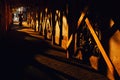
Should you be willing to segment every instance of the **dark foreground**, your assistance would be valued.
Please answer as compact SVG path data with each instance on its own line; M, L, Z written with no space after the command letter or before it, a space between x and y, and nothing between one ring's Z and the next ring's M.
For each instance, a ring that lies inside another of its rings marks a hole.
M47 42L45 40L38 38L32 36L24 32L19 32L15 30L11 30L13 31L9 31L4 38L1 38L0 44L1 50L0 48L1 60L1 80L107 80L107 78L91 68L92 67L87 66L83 63L80 61L75 60L71 59L66 59L66 55L64 50L53 47ZM20 28L23 29L25 28Z

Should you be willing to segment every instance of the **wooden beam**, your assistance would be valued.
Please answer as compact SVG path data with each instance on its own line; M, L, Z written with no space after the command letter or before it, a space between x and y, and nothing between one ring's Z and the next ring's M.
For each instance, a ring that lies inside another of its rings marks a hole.
M112 64L105 51L103 47L96 34L92 27L92 25L90 23L89 19L87 18L86 17L85 21L94 39L103 57L111 73L113 74L113 72L114 68Z
M77 29L78 29L80 25L83 20L83 19L85 16L88 9L88 8L87 6L81 14L78 21L77 25Z
M78 29L85 15L85 12L82 12L80 17L79 18L77 25L77 27Z
M82 12L78 20L77 25L77 29L78 29L85 16L88 9L88 7L85 7L84 11ZM67 49L72 41L73 37L73 35L72 33L68 41L66 49Z
M67 44L66 49L67 49L72 41L73 37L73 34L72 34L69 39Z

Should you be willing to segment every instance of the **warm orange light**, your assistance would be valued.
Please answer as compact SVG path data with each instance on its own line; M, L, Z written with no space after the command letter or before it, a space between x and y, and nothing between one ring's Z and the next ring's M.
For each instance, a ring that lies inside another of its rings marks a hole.
M79 27L85 15L85 14L86 13L82 12L77 24L77 27Z
M73 38L73 35L71 35L69 40L68 41L66 49L68 48Z
M57 21L56 20L55 31L55 43L58 44L59 44L60 32L59 22Z
M115 31L114 35L111 36L110 40L109 40L109 52L111 53L109 55L110 55L110 58L114 66L115 66L115 68L119 75L120 75L120 31L118 30ZM113 25L111 25L110 27L113 27L114 24L116 23L112 19L110 20L110 24L113 24ZM114 23L114 24L113 23ZM115 26L114 26L115 27ZM111 28L112 29L112 28Z
M101 52L102 55L106 62L108 67L112 74L113 74L113 69L114 69L111 62L110 61L104 49L97 36L95 33L95 31L93 29L91 24L90 23L88 18L86 18L85 21L94 39L98 47Z
M111 28L114 24L114 22L111 18L110 20L110 26Z
M48 8L45 8L45 12L48 12Z
M36 31L38 31L38 20L36 20Z
M86 14L88 7L86 7L83 12L82 12L80 17L79 18L77 25L77 29L79 27L82 21Z
M56 10L56 14L60 13L59 12L59 10Z
M62 19L62 37L63 35L62 43L62 47L66 49L66 47L68 40L68 25L66 16L63 16Z

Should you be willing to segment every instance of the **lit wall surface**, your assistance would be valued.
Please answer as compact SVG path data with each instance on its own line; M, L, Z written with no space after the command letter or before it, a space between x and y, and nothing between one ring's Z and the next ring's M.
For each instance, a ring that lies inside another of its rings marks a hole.
M62 22L62 34L63 38L62 43L62 47L65 48L67 47L68 37L68 27L67 18L64 16L63 15Z
M116 69L120 76L120 31L118 29L111 38L110 41L110 57Z

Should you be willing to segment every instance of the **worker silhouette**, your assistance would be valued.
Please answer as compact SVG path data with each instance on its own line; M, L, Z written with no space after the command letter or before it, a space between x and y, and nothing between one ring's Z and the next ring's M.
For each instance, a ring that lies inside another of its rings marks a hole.
M23 19L22 16L23 16L22 12L20 12L19 17L19 26L22 26Z

